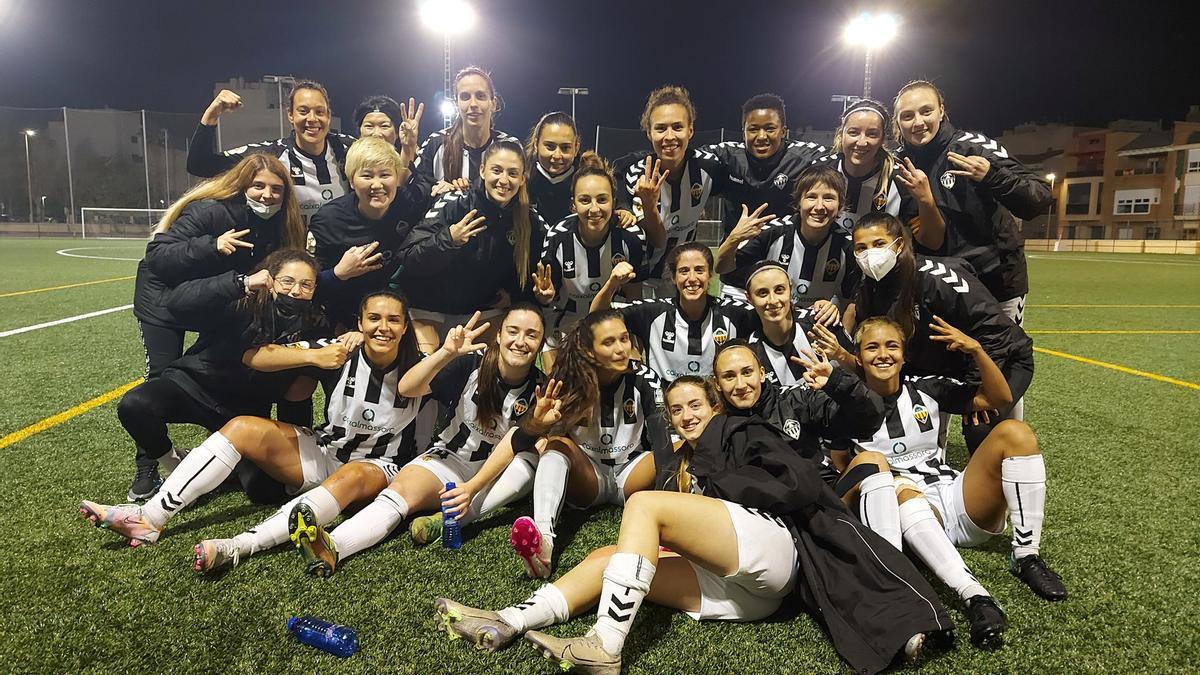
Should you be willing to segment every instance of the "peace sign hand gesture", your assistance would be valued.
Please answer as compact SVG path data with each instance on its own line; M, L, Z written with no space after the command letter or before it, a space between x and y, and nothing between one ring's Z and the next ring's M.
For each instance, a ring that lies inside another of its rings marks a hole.
M547 305L554 300L556 292L552 279L550 265L541 262L537 263L536 273L532 275L534 297L541 305Z
M441 349L453 358L484 349L488 345L474 342L478 337L488 330L491 322L485 322L481 325L476 326L481 317L481 313L477 310L465 325L455 326L449 330Z
M450 227L450 234L454 242L458 246L464 246L474 237L486 229L484 225L486 218L482 216L476 218L477 209L472 209L459 221Z
M972 354L981 349L980 343L946 322L938 316L934 315L933 320L929 327L937 335L930 335L930 340L943 343L948 351L957 351L967 354Z
M933 203L934 199L927 174L915 166L911 160L906 157L901 164L897 165L896 181L907 188L914 198L923 203Z
M752 238L761 232L763 225L775 219L775 215L769 214L763 216L762 212L768 207L767 203L763 203L752 212L748 212L747 206L743 204L741 217L729 235L729 239L739 243Z
M806 367L803 377L809 388L815 390L820 390L824 387L833 371L833 366L822 350L816 348L815 352L807 350L800 351L803 356L791 356L792 361Z
M407 105L400 103L401 123L397 131L399 141L401 148L401 161L403 166L407 167L416 159L418 148L418 135L420 122L423 115L424 103L416 104L414 98L410 97Z
M947 159L959 169L951 170L947 173L958 176L966 176L971 180L977 182L982 181L987 174L991 167L989 160L984 157L976 155L970 156L966 156L950 151L947 155Z
M217 251L222 255L232 255L239 247L253 249L255 245L249 242L241 241L241 237L246 236L250 231L249 229L239 230L230 229L219 236L215 244Z
M651 156L646 156L643 175L639 177L635 190L636 194L641 200L643 211L657 210L661 186L668 176L670 171L661 171L661 160Z
M818 323L814 325L812 330L806 336L817 350L830 358L847 367L857 363L857 359L843 348L834 333L826 326Z
M375 252L379 245L378 240L365 245L349 247L334 268L334 275L340 280L346 280L358 277L383 268L381 261L383 256L382 252Z

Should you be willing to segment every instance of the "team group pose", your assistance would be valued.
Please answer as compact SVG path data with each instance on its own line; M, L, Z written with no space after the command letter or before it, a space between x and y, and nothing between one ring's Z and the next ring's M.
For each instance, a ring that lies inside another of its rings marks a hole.
M561 666L591 673L620 673L623 649L643 600L677 609L698 620L758 621L796 603L821 622L838 653L854 670L877 672L952 639L953 623L915 564L923 565L959 597L974 646L1000 646L1011 618L966 566L957 548L979 546L1011 529L1010 571L1041 599L1064 600L1067 588L1042 555L1048 472L1036 434L1023 420L1021 400L1033 379L1032 342L1021 326L1028 281L1016 219L1043 213L1051 196L1045 184L987 136L950 126L942 91L924 79L903 86L891 106L866 98L847 105L830 148L789 137L785 103L773 93L752 95L741 107L744 140L694 147L697 110L686 88L671 85L650 92L639 121L649 149L610 160L584 148L575 119L561 111L544 114L521 143L494 124L503 106L491 73L472 65L453 78L455 120L419 142L424 103L372 94L353 108L353 136L330 129L333 104L320 82L298 80L285 102L292 133L222 152L216 122L242 105L237 93L222 90L203 113L189 149L188 172L206 179L167 209L139 265L134 306L147 358L147 380L122 398L117 414L133 441L135 476L124 505L82 500L81 515L139 547L158 543L172 517L233 477L252 501L278 505L264 521L240 534L193 544L192 567L200 574L242 565L254 554L291 543L309 575L330 576L404 524L417 546L441 539L447 518L464 525L529 496L529 514L511 523L510 544L527 576L546 581L525 600L494 611L470 606L471 588L428 597L441 630L491 652L522 638ZM556 576L558 525L565 503L584 511L610 504L624 509L617 539ZM962 467L945 459L951 415L960 415L970 458ZM597 621L583 636L563 639L540 631L594 609ZM174 446L168 424L197 423L212 434L195 449ZM696 242L701 219L720 199L726 208L713 246ZM313 424L312 396L321 386L324 419Z

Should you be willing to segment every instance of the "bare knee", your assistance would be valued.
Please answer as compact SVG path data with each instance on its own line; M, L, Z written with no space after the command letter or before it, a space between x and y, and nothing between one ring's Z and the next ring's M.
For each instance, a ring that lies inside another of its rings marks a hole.
M859 453L852 459L848 465L847 469L862 465L875 465L882 472L891 470L886 457L881 453L873 451L864 451Z
M650 491L640 491L632 494L626 499L622 518L655 520L657 512L655 494Z
M1025 456L1040 454L1036 435L1028 425L1020 420L1006 419L998 424L989 435L989 439L994 435L1002 450L1005 457Z
M226 423L219 432L236 447L241 448L248 445L256 445L256 439L261 438L268 427L272 425L271 421L252 416L238 416Z
M383 488L382 482L387 478L381 469L371 464L363 462L350 462L338 468L322 485L333 494L343 506L355 501L374 496Z
M614 545L609 545L594 550L588 554L584 561L600 564L601 563L606 564L613 554L617 552L617 547Z

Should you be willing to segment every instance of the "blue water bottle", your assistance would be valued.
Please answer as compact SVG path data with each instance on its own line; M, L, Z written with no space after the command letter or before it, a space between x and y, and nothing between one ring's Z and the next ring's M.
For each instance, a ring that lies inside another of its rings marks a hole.
M462 544L461 532L459 522L455 518L453 514L447 512L444 502L442 508L443 528L442 537L443 547L450 549L460 549ZM455 482L449 482L445 484L447 492L456 488Z
M346 626L335 624L309 616L288 618L287 626L288 630L293 633L298 640L303 643L342 658L349 657L358 651L360 647L358 636L354 630Z

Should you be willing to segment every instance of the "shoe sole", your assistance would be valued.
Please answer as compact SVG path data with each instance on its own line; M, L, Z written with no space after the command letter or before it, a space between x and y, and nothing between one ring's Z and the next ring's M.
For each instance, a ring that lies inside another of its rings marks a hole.
M304 560L306 573L321 578L326 578L334 574L334 569L317 555L313 549L313 543L318 537L318 527L315 523L315 516L307 505L302 502L289 513L289 538L300 551Z
M537 574L537 568L534 564L537 555L540 551L542 536L539 529L532 519L526 516L522 516L515 521L510 532L510 543L515 553L523 560L527 575L532 578L549 578L548 572L545 576Z
M538 633L538 631L531 631L525 634L525 638L539 651L544 658L553 662L564 672L574 669L586 668L589 672L598 673L610 673L614 675L620 675L621 665L614 666L595 663L577 663L560 657L554 653L550 647L542 643L537 635L530 636L530 633Z
M463 617L459 611L451 607L446 598L440 598L435 601L435 621L439 632L445 632L450 640L467 639L479 650L494 653L498 650L497 644L498 634L495 630L491 630L487 627L481 628L472 633L460 629L457 624Z
M995 627L982 634L971 633L971 642L974 647L984 650L991 650L1003 647L1004 643L1003 635L1007 626Z
M441 532L440 530L437 537L427 537L423 534L428 531L426 527L418 527L418 523L421 522L421 518L413 520L410 524L410 537L415 544L419 546L426 546L436 541L441 539Z

